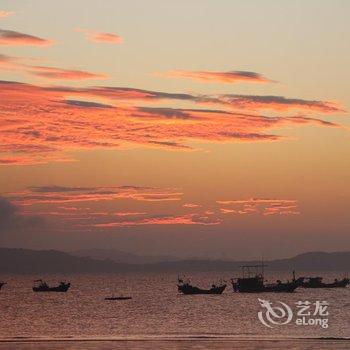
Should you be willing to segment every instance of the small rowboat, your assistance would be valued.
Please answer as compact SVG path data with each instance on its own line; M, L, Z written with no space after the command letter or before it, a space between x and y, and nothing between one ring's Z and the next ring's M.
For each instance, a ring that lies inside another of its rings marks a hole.
M105 300L129 300L133 298L130 296L121 296L117 297L111 296L113 297L105 297Z

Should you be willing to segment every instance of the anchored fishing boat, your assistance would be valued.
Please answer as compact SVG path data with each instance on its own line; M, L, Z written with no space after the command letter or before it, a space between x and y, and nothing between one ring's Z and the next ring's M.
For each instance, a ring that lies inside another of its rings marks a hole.
M275 283L265 284L264 275L264 268L266 265L262 264L258 265L246 265L242 266L242 277L235 279L231 279L232 286L234 292L249 293L276 292L284 292L289 293L294 292L296 288L300 287L302 285L304 278L302 277L295 279L295 273L293 270L293 277L292 281L283 282L278 279Z
M226 284L221 283L218 285L212 284L211 288L209 289L202 289L198 287L190 285L190 281L186 282L185 283L182 279L178 279L178 291L186 295L203 294L222 294L226 287Z
M70 287L70 283L60 282L60 284L59 285L54 287L50 287L46 282L40 279L34 281L33 291L36 292L67 292L67 291Z
M326 283L322 282L323 278L321 277L308 277L302 284L303 289L304 288L345 288L350 282L349 278L344 278L340 280L336 279L332 282L330 283Z

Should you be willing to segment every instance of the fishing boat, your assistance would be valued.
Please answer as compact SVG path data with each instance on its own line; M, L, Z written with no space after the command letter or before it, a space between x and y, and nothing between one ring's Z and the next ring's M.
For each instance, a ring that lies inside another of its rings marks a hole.
M266 265L262 264L258 265L247 265L241 266L242 270L242 277L236 279L231 279L232 286L234 292L247 293L277 292L281 292L290 293L295 291L295 289L301 286L303 282L304 278L302 277L295 279L295 273L293 270L293 277L292 281L283 282L278 279L275 283L265 284L264 273L264 268Z
M226 284L221 283L218 285L212 284L211 288L209 289L202 289L198 287L194 286L191 285L189 281L185 283L182 279L178 279L178 291L186 295L203 294L222 294L226 287Z
M105 300L113 300L111 301L118 300L129 300L133 298L130 296L113 296L111 297L105 297Z
M0 291L1 289L6 283L7 282L0 282Z
M50 287L46 282L40 279L34 281L33 291L36 292L67 292L70 287L70 283L60 282L60 284L59 285L54 287Z
M308 277L302 284L303 289L304 288L345 288L350 282L349 278L344 278L340 280L336 279L332 282L330 283L326 283L322 282L323 278L321 277Z

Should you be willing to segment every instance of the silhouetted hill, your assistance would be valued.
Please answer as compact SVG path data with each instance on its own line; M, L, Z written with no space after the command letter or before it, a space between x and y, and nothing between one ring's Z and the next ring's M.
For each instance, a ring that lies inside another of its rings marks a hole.
M180 259L174 256L162 255L157 255L153 256L147 255L138 255L118 250L112 249L84 249L70 252L68 253L75 256L84 257L89 257L93 259L102 260L109 259L113 261L118 263L135 264L146 264L162 262L169 261L177 261Z
M20 249L0 248L0 272L5 273L63 273L86 272L115 272L128 270L128 266L112 262L107 260L103 261L94 260L86 257L76 257L60 251L52 250L38 250Z
M304 253L291 258L263 261L267 266L267 270L276 271L281 270L286 270L290 271L295 270L299 271L304 270L333 270L346 271L350 270L350 252L334 252L330 253L322 252L311 252L307 253ZM261 260L241 261L202 260L184 260L173 262L165 262L154 264L153 263L151 268L155 270L170 271L216 271L214 270L222 271L239 270L242 265L256 265L261 264Z
M79 257L55 250L36 250L22 249L0 248L0 273L83 273L122 272L137 271L141 272L152 271L174 272L181 273L185 271L229 271L238 270L241 265L254 264L259 264L261 261L231 261L209 260L189 260L173 261L143 264L125 264L117 263L111 260L98 260L87 257ZM279 270L333 270L346 271L350 270L350 252L335 252L331 253L319 252L311 252L298 255L293 258L264 261L268 266L268 270L274 271Z

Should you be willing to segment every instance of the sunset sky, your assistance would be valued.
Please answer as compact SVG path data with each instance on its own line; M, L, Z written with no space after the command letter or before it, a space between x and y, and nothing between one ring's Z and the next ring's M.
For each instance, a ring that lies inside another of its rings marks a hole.
M71 250L86 248L113 248L141 254L166 254L185 257L205 257L245 259L282 257L312 250L350 250L350 118L350 40L350 1L231 1L160 1L87 1L1 0L0 9L0 246Z

